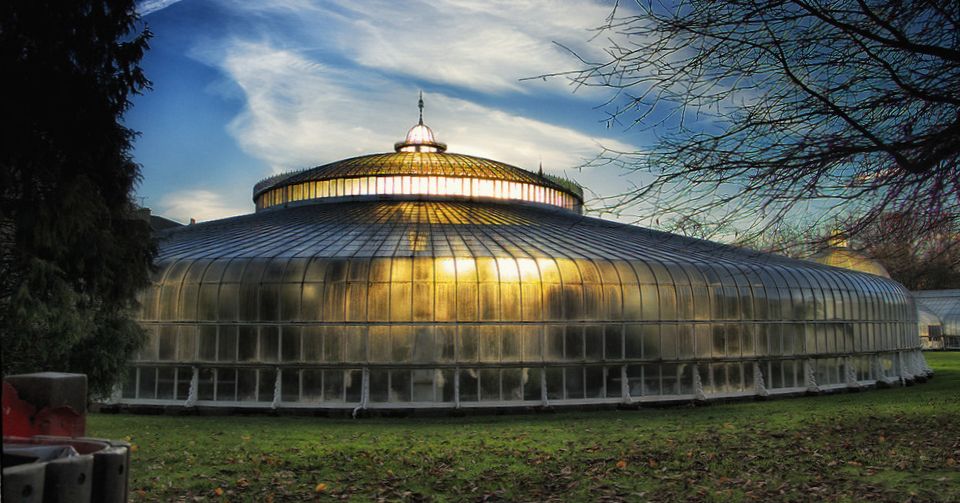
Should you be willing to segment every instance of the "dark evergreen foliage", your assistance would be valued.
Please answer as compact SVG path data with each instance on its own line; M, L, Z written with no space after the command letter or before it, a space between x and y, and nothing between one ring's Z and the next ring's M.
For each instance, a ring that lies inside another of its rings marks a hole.
M143 340L143 330L130 319L136 292L147 283L155 250L147 221L138 217L131 196L139 177L139 167L130 156L131 142L135 133L122 124L122 114L130 105L130 96L150 86L139 65L151 33L138 20L132 0L55 2L46 0L10 0L0 3L0 55L4 104L0 119L3 125L0 171L0 313L4 374L48 370L88 373L91 392L106 394L122 370L125 361Z

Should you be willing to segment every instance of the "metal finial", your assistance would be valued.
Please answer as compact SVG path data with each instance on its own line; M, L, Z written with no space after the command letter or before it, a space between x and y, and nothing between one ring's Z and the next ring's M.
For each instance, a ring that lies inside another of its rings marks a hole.
M423 110L424 104L422 95L422 91L420 91L419 96L418 104L419 112L419 124L422 125L423 123Z

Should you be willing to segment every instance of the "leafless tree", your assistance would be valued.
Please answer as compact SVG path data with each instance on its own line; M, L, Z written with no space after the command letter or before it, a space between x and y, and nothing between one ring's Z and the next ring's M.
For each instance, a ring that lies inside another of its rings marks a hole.
M912 290L949 289L960 288L960 219L955 215L946 216L935 222L930 214L924 222L909 214L897 213L887 213L860 229L850 244L853 248L878 261L885 267L892 277Z
M681 221L685 216L717 222L718 228L733 227L740 233L761 233L787 218L815 227L839 220L854 233L887 212L910 214L934 227L942 216L960 211L960 3L956 0L905 1L895 0L680 0L617 6L596 35L606 41L608 57L596 62L582 58L579 70L550 75L569 78L575 86L598 86L612 91L603 106L610 124L651 130L658 138L649 150L634 152L607 151L591 164L614 163L651 180L604 201L608 209L642 218Z

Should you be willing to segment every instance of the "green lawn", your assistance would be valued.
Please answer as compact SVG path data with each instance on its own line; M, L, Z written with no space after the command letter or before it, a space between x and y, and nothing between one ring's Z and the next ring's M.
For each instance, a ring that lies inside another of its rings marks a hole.
M926 384L858 393L678 408L453 418L363 419L251 416L213 417L92 414L88 420L88 435L126 439L137 446L132 459L131 500L234 501L295 501L342 498L400 500L692 500L821 500L960 501L960 353L926 354L937 376Z

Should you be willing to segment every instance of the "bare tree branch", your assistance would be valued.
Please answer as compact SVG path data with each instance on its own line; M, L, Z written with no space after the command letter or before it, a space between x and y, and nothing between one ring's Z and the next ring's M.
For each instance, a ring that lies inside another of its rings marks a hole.
M717 220L712 227L737 236L761 233L787 219L800 222L847 221L862 228L886 212L906 212L931 222L960 209L960 39L957 35L960 2L931 0L733 0L721 2L691 0L667 3L638 1L632 8L619 4L593 37L607 42L607 59L595 62L580 58L581 69L542 76L568 78L574 88L601 87L611 91L601 106L609 124L655 132L659 140L651 148L636 152L607 151L590 165L619 166L629 173L643 174L652 181L618 195L594 201L607 210L648 222L684 223L686 218Z

